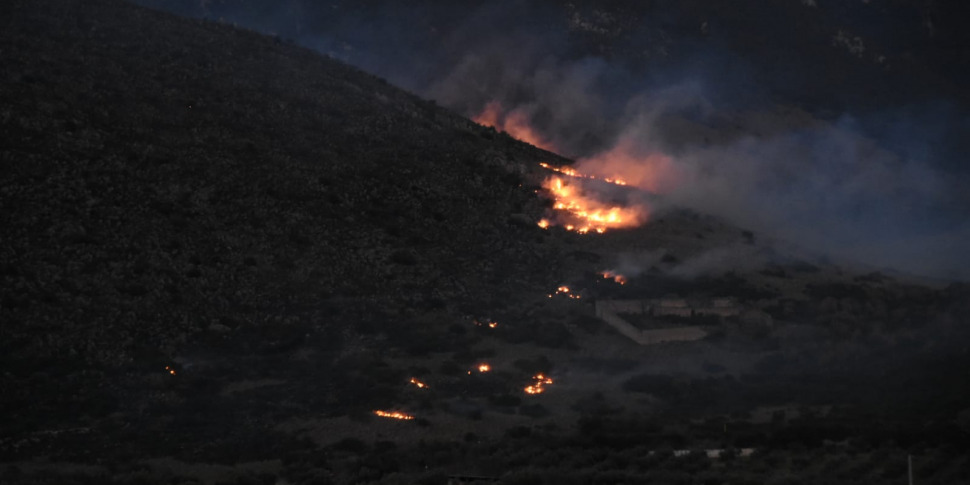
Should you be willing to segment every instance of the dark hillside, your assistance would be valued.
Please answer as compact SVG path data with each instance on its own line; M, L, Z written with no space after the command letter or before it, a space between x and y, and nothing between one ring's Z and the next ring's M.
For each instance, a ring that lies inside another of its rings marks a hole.
M6 5L2 30L2 173L0 183L4 235L0 255L3 283L3 354L7 359L56 357L115 363L131 361L140 345L170 353L197 332L219 324L231 327L280 322L308 324L333 311L334 301L369 301L378 297L380 310L423 309L482 296L474 293L503 266L544 267L549 254L522 233L538 233L538 228L507 227L510 213L539 213L532 194L521 187L518 160L536 160L542 155L388 85L382 80L297 47L224 25L187 21L115 1L23 1ZM543 271L521 272L543 282ZM58 337L36 338L55 329Z
M404 348L411 352L451 350L448 329L472 306L512 305L521 295L544 294L557 280L550 275L558 254L529 220L543 212L523 167L556 157L483 128L356 69L295 46L226 25L185 20L118 1L6 1L0 13L0 278L0 449L4 455L90 461L92 452L108 460L184 452L191 460L234 460L274 453L273 425L295 412L342 413L376 408L400 390L398 374L380 371L388 365L366 340L398 335L379 349ZM233 380L282 378L292 378L282 394L245 402L218 390ZM117 434L133 425L137 435Z

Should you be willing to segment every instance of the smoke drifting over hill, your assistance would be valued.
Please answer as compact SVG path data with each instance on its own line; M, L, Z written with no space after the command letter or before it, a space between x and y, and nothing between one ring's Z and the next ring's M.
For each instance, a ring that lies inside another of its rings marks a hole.
M142 0L143 4L168 8L178 13L224 20L289 39L358 66L470 117L501 108L526 123L544 145L576 159L585 173L622 176L632 184L663 195L664 203L716 214L758 232L770 234L833 257L941 277L970 277L970 258L960 245L970 237L967 215L970 200L963 190L970 176L962 161L968 147L960 134L970 132L970 120L963 104L966 94L951 89L958 76L916 74L903 51L925 44L919 26L884 25L862 33L868 50L848 52L830 38L845 28L891 17L875 7L829 8L821 1L816 9L793 1L764 14L752 8L726 12L714 2L686 7L653 2L646 8L619 2L597 7L576 3L501 1L458 6L430 2L404 6L388 2L336 3L318 7L305 2L169 2ZM936 39L948 33L938 17Z

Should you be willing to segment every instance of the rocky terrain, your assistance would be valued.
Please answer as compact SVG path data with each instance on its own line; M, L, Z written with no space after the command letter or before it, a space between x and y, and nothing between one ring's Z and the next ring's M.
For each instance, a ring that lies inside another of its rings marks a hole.
M644 227L584 235L535 224L550 211L539 162L568 166L571 161L484 127L370 74L286 41L218 22L185 19L114 0L15 0L0 8L0 362L0 481L7 483L444 483L467 475L509 483L903 483L910 453L921 483L964 483L970 479L966 450L970 433L966 284L923 281L904 275L838 266L809 251L695 212L673 208L656 213ZM640 346L596 319L591 301L599 299L730 298L761 319L688 317L644 324L702 326L709 335L701 341ZM625 285L600 274L609 269L628 275ZM682 450L727 450L717 457ZM566 284L577 299L556 292Z

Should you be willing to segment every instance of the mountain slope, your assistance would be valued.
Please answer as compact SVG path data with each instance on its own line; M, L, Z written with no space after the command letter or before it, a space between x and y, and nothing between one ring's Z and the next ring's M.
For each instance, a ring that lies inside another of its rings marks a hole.
M531 266L549 255L525 236L539 229L507 226L510 213L540 213L533 195L521 186L520 167L512 158L534 161L549 156L481 128L353 68L298 48L222 25L185 21L113 1L61 2L13 2L3 30L3 123L2 226L7 228L2 255L5 321L18 322L3 341L5 355L77 355L97 361L125 362L138 341L165 348L210 325L258 324L270 319L316 319L330 297L390 299L389 310L434 306L468 297L502 265ZM39 322L72 336L34 347L20 331Z

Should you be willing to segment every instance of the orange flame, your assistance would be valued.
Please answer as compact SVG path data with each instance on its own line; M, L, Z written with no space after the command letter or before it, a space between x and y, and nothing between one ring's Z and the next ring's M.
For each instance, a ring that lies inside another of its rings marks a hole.
M165 370L168 371L169 374L174 376L174 375L178 374L176 372L173 368L169 366L165 366Z
M543 187L551 193L554 200L553 209L564 213L566 219L575 220L575 223L564 224L566 230L584 234L591 232L603 233L608 229L638 226L646 217L645 209L640 207L625 207L607 204L582 193L577 186L568 183L558 176L552 176L543 181Z
M375 410L374 414L381 417L396 419L401 420L413 420L414 416L410 415L400 412L395 411L391 411Z
M482 363L477 366L477 370L481 373L489 372L491 370L491 366L490 365L486 363Z
M427 384L424 383L413 377L412 377L409 382L419 388L423 389L428 388Z
M553 384L553 380L547 377L540 373L533 376L533 384L525 387L524 390L527 394L542 394L545 390L544 386Z
M556 151L555 147L531 127L528 115L520 109L506 111L498 101L492 101L485 106L482 112L472 118L476 123L494 128L504 132L517 139L549 151Z
M540 164L543 168L576 179L577 184L582 179L593 179L617 185L628 185L655 193L668 193L683 183L686 175L671 157L642 146L642 140L634 134L629 134L620 139L618 143L609 149L594 156L579 160L575 167L556 167L546 163ZM593 231L601 233L610 228L635 226L646 221L646 207L640 210L622 209L603 203L592 197L575 193L564 194L557 177L550 177L544 185L555 196L557 205L554 209L572 212L580 217L567 221L566 229L583 234ZM613 210L634 211L633 217L622 217L619 222L609 220ZM610 223L604 224L597 217L606 219ZM588 211L588 216L579 213Z
M604 279L613 279L617 283L621 285L626 284L627 280L625 276L612 271L607 270L600 273Z
M655 192L668 191L678 184L682 177L670 157L659 153L641 154L636 136L627 136L611 149L579 162L580 170L569 167L556 167L544 162L540 164L543 168L577 179L592 179L615 185L631 185ZM581 234L604 233L607 229L638 226L647 219L646 207L628 208L602 202L577 190L566 190L561 178L549 177L543 185L546 189L551 191L556 203L555 209L566 213L563 221L565 229ZM473 118L475 122L500 130L520 140L550 151L558 149L531 126L530 112L522 107L507 111L497 100L488 103L478 115ZM536 224L543 229L549 228L554 223L543 218Z

